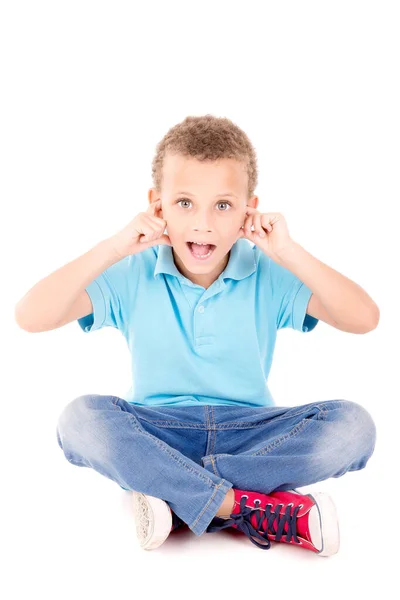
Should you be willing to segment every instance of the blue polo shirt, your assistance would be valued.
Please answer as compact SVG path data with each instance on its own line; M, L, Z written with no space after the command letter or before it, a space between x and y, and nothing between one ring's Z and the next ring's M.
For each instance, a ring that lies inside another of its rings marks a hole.
M119 329L125 338L131 354L132 385L123 397L128 402L139 405L220 405L271 406L276 405L267 386L278 329L289 328L304 332L314 329L319 320L305 313L312 292L292 272L276 263L250 241L240 237L232 247L226 268L208 289L192 282L180 273L173 259L172 248L167 245L157 245L123 259L109 267L85 288L93 304L93 313L77 320L84 333L110 326Z

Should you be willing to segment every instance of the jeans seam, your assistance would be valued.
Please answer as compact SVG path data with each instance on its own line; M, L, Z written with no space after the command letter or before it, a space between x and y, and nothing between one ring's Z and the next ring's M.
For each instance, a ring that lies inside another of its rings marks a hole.
M170 421L154 419L149 419L141 416L136 418L140 421L144 421L159 427L170 428L175 428L179 429L183 428L194 429L200 429L205 430L210 429L206 425L188 422L176 421Z
M210 458L213 470L216 476L217 475L218 477L222 477L222 476L218 470L216 464L216 457L214 460L214 455L210 455Z
M141 427L136 421L137 421L136 417L129 412L125 411L127 415L135 429L140 433L149 437L158 445L161 450L176 462L182 465L186 470L195 475L200 479L206 482L210 487L215 485L214 481L210 478L205 476L200 470L195 469L189 465L183 460L172 452L173 448L170 449L167 444L155 436L151 434ZM116 401L113 400L114 405L122 410L122 408L117 405ZM206 470L203 468L204 472Z
M215 423L215 418L213 421L213 425L212 429L220 430L233 429L250 429L263 427L265 424L293 418L302 414L306 410L304 407L294 412L276 417L269 417L260 421L239 421L224 423ZM182 428L205 429L205 430L210 429L209 424L199 424L186 421L170 420L150 419L142 417L137 418L160 427L168 427L180 429ZM323 414L317 418L324 418L328 409L324 408L324 403L313 406L323 413ZM289 406L287 410L291 410Z
M305 410L304 405L302 408L289 414L285 414L278 417L268 417L264 419L255 421L238 421L223 423L215 423L215 417L213 420L213 430L242 429L247 429L260 428L270 422L277 422L283 420L292 418L301 415ZM183 428L207 430L210 429L209 421L205 424L186 421L159 419L151 419L143 417L137 417L138 421L145 421L160 427L167 427L179 429ZM315 405L315 408L318 408L321 414L318 415L317 419L324 419L327 413L326 402L324 401ZM119 397L113 397L113 404L118 406ZM333 402L347 402L344 400L333 400ZM214 406L210 405L211 410L214 411ZM289 411L292 407L287 407ZM214 418L214 412L212 414Z
M304 429L306 425L312 422L312 419L308 418L304 418L301 422L296 425L292 430L268 444L256 452L251 454L251 456L265 455L266 454L275 448L280 446L285 441L292 437L294 437Z
M213 436L212 441L210 454L212 454L214 451L216 443L217 435L217 429L215 419L214 408L212 405L211 407L212 422L211 435Z
M227 424L220 424L216 423L212 430L245 429L261 428L266 424L273 421L275 422L287 418L297 416L302 413L298 413L297 415L290 415L290 417L275 418L273 419L269 418L255 423L247 422L234 422ZM165 428L188 429L192 429L209 430L210 428L203 424L198 424L186 422L170 421L164 421L148 419L141 417L137 417L139 421L147 422L156 426Z

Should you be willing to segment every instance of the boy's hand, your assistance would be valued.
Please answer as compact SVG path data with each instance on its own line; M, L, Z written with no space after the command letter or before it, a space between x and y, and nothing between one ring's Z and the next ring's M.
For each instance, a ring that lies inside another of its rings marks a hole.
M261 213L252 207L246 206L246 212L247 216L243 225L239 232L237 239L241 238L245 238L256 244L262 251L273 259L278 256L280 251L294 243L294 240L290 237L285 219L281 213ZM255 231L250 231L253 224Z
M163 234L167 225L165 220L157 216L160 212L161 200L159 200L150 204L146 212L141 212L124 228L116 234L111 237L110 241L116 253L121 259L129 255L138 253L154 245L167 244L172 246L169 236Z

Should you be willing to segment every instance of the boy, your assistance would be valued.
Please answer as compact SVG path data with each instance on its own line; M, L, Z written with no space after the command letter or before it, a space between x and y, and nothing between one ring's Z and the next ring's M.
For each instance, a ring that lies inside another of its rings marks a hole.
M339 551L339 531L333 499L322 493L302 495L296 488L365 467L375 448L376 428L370 415L362 406L347 400L333 400L291 407L276 407L267 385L277 330L286 326L304 332L313 330L320 319L345 332L364 333L377 327L379 308L360 287L312 256L290 237L285 219L280 213L260 213L254 192L257 182L256 154L246 134L229 119L207 116L187 118L170 129L158 145L152 167L154 187L150 189L148 211L139 213L125 228L35 285L16 307L16 320L26 331L46 331L76 320L85 333L110 325L122 331L131 352L133 385L123 398L95 394L75 398L63 411L57 424L57 441L71 464L93 468L133 494L139 540L143 549L157 548L179 524L187 524L196 535L229 527L240 529L258 548L270 549L270 541L292 543L326 557ZM50 301L54 289L58 293L55 307Z

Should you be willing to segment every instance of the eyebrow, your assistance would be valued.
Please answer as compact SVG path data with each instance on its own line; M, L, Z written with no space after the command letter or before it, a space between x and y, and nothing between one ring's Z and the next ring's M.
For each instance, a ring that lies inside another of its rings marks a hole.
M217 194L216 197L224 197L228 196L232 197L237 198L237 196L233 194L228 192L229 193ZM183 194L194 197L194 194L192 194L189 192L183 191L179 191L181 192L176 192L176 194Z

